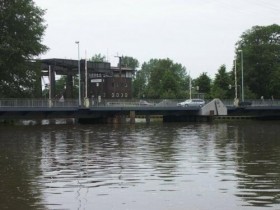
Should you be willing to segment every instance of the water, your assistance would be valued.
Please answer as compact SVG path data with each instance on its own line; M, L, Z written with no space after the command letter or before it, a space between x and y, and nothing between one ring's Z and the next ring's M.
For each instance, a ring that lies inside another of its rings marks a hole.
M64 125L0 127L0 209L93 209L136 210L140 209L169 210L197 209L201 210L216 209L272 209L280 209L280 122L267 122L246 121L242 122L196 124L187 123L119 125Z

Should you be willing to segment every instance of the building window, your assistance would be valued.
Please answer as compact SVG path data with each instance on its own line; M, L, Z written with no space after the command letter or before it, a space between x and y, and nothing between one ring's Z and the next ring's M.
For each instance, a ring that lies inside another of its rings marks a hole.
M89 78L101 78L102 76L102 74L100 73L90 73L89 76Z
M126 77L128 78L132 78L132 73L130 72L126 72Z

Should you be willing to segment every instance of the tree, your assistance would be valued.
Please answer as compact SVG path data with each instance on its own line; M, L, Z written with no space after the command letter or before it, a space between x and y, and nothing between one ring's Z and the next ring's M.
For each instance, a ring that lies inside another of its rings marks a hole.
M62 97L62 96L66 99L70 99L68 98L67 97L66 92L67 76L63 75L61 77L55 81L55 91L56 95L53 97L56 99L58 99ZM77 76L73 77L73 98L78 98L79 91L78 78L79 77L75 77ZM49 98L49 85L45 85L45 87L42 92L42 96L45 98Z
M213 98L218 98L223 99L232 98L233 96L232 90L229 89L229 85L231 85L230 75L227 71L226 73L226 67L227 66L223 65L218 69L218 73L215 76L215 78L212 87L211 94Z
M106 58L103 54L102 56L99 52L99 54L96 54L89 59L89 61L96 62L105 62L106 60Z
M241 54L240 50L242 50L243 57L244 75L244 88L248 91L252 91L258 98L262 96L266 98L270 98L272 96L279 98L280 96L279 82L280 80L280 26L275 24L274 25L264 26L255 26L250 29L242 34L241 39L237 42L236 46L236 52L238 64L238 82L241 83ZM245 97L248 96L245 91Z
M139 61L136 59L132 57L126 56L122 56L121 59L121 67L126 67L130 68L135 69L139 67Z
M199 88L198 89L199 93L201 93L205 94L205 97L208 98L210 97L211 85L211 80L209 76L208 77L207 73L203 72L198 78L194 80L194 85Z
M132 85L133 91L132 89L133 95L134 97L138 98L142 98L146 95L145 94L147 87L147 81L146 79L143 71L137 71L136 74L135 79L134 77Z
M133 80L133 96L138 98L142 98L146 96L148 91L148 85L153 67L155 65L155 61L156 60L152 59L148 62L144 62L142 65L141 70L138 70Z
M35 93L41 87L40 80L40 70L38 66L31 63L31 59L46 51L47 47L41 43L42 41L42 37L46 28L43 18L44 11L36 6L32 0L2 0L0 3L0 97L25 97L36 96Z
M141 70L137 72L135 80L134 79L135 96L144 96L148 98L180 98L184 97L185 93L183 90L187 90L187 86L185 84L186 73L185 68L181 64L175 63L171 60L167 58L168 59L152 59L148 62L143 63Z

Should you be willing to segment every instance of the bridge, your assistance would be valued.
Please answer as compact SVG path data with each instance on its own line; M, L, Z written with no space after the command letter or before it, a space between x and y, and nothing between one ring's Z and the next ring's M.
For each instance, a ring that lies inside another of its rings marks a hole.
M259 119L280 119L280 100L275 100L271 101L252 100L250 106L235 107L232 100L223 100L222 102L228 112L225 114L219 114L215 107L216 104L210 108L204 110L207 104L202 108L198 106L183 107L177 106L178 100L114 100L92 101L85 106L79 106L78 100L70 100L28 99L0 99L0 120L34 119L74 118L81 122L88 122L119 123L125 120L125 118L129 117L131 122L135 122L135 117L140 116L144 116L148 122L152 116L158 115L163 117L163 121L206 121L210 119L214 116L227 117L248 116Z

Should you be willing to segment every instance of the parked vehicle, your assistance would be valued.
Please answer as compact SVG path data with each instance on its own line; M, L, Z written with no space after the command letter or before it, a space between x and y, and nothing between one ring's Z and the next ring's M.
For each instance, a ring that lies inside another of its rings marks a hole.
M154 104L152 103L150 103L144 100L140 100L139 103L140 106L154 106Z
M165 99L160 102L155 105L158 106L162 106L160 107L169 106L176 106L176 101L172 100Z
M192 106L199 106L201 107L205 105L205 101L202 99L188 99L188 100L178 103L177 102L177 106L181 106L185 107Z

